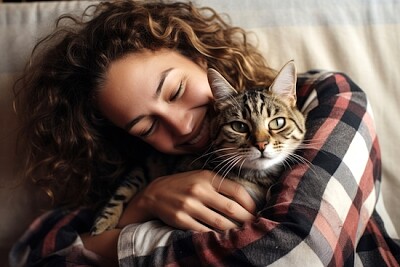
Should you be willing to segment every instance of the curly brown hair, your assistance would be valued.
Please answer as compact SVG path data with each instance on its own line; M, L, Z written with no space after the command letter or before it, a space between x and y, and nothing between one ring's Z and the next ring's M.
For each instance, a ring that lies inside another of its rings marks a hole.
M220 71L232 85L239 89L257 86L269 86L276 72L268 68L263 57L247 39L247 34L243 29L231 26L211 8L197 8L193 4L177 2L173 3L142 1L116 1L99 3L86 9L82 16L65 15L59 18L55 30L36 45L22 78L15 85L15 108L21 122L20 146L25 154L25 176L43 188L57 206L95 205L102 198L111 192L116 179L126 172L138 151L146 148L144 144L107 121L98 110L96 102L96 92L101 89L107 69L110 63L122 57L128 53L140 51L144 49L157 50L164 48L173 49L193 60L203 58L207 61L208 65Z

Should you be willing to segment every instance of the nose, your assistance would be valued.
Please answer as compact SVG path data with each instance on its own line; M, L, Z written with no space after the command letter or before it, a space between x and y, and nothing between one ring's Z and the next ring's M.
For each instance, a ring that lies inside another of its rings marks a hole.
M165 121L167 128L171 130L174 133L178 135L185 135L191 133L193 128L193 115L189 112L175 111L177 112L171 112L167 114L165 114Z
M256 130L254 136L254 145L259 151L263 152L266 148L270 141L270 136L263 130Z
M269 142L266 140L262 141L257 141L255 142L255 146L257 147L259 151L263 152L265 149Z

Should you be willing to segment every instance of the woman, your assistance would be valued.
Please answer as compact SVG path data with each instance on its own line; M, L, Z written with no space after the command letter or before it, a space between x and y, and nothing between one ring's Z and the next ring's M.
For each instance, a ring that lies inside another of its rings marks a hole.
M158 178L135 196L126 207L117 228L94 237L87 234L93 220L91 210L97 210L112 192L117 180L135 164L139 164L149 145L166 154L194 153L204 150L209 141L207 119L211 93L206 76L206 68L216 68L239 90L259 86L269 86L275 74L252 45L247 42L244 30L226 25L212 9L200 10L188 4L177 3L169 4L122 1L99 4L85 23L73 18L71 26L61 26L37 47L25 74L18 84L16 108L22 120L22 139L27 158L26 175L43 187L58 207L64 207L40 218L43 226L20 242L31 245L30 261L50 265L73 261L77 264L113 264L128 265L133 263L155 265L240 265L295 264L298 260L326 265L352 265L356 263L398 264L399 250L395 243L384 240L384 233L374 209L376 194L375 181L380 179L380 152L365 94L343 74L310 72L298 79L298 104L307 115L307 138L313 148L304 149L302 156L311 164L295 164L282 174L280 186L273 190L274 203L264 210L261 217L254 218L254 203L241 186L227 179L221 184L212 172L200 170ZM243 224L240 229L214 209ZM210 232L207 224L225 232ZM50 242L55 235L60 243ZM74 209L85 206L90 209ZM157 223L158 218L166 224Z

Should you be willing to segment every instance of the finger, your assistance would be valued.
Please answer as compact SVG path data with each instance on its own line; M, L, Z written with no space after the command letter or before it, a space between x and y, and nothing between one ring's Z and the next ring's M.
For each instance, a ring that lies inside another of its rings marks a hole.
M232 220L242 223L246 221L252 220L255 218L254 215L247 210L239 204L233 200L227 197L216 192L214 193L216 193L213 197L209 199L210 202L205 201L205 203L204 204L221 213Z
M250 195L246 190L243 185L240 184L234 181L228 179L224 179L218 176L216 176L214 181L212 185L218 192L227 196L232 199L246 209L248 212L253 213L256 211L256 205L254 201ZM225 203L224 205L233 205L231 204Z
M184 230L190 230L200 232L208 232L213 230L196 220L192 217L186 213L178 213L178 214L173 222L170 222L166 221L166 223L174 227Z
M194 218L203 223L213 228L214 229L222 230L226 230L234 228L237 228L239 225L230 219L223 215L207 207L202 205L197 208L196 211L191 214Z

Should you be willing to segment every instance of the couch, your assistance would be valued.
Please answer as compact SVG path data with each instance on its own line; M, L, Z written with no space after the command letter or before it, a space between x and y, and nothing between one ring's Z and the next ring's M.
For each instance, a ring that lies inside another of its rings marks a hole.
M345 72L368 94L375 117L376 126L382 150L383 172L380 197L377 206L384 219L386 228L392 237L399 238L400 228L400 176L396 174L400 169L397 164L400 159L400 133L398 126L400 115L400 0L371 0L367 1L355 0L305 0L301 1L287 0L225 0L194 0L197 4L210 6L229 15L231 23L245 28L253 32L253 39L267 58L270 66L279 69L287 60L294 59L300 72L315 68ZM0 265L7 263L7 255L11 245L23 232L35 216L41 213L46 203L38 197L38 193L31 185L20 182L20 161L15 152L17 122L12 107L13 94L12 85L22 70L35 42L53 27L55 19L61 14L73 12L80 13L91 1L55 2L9 3L0 5L0 204Z

